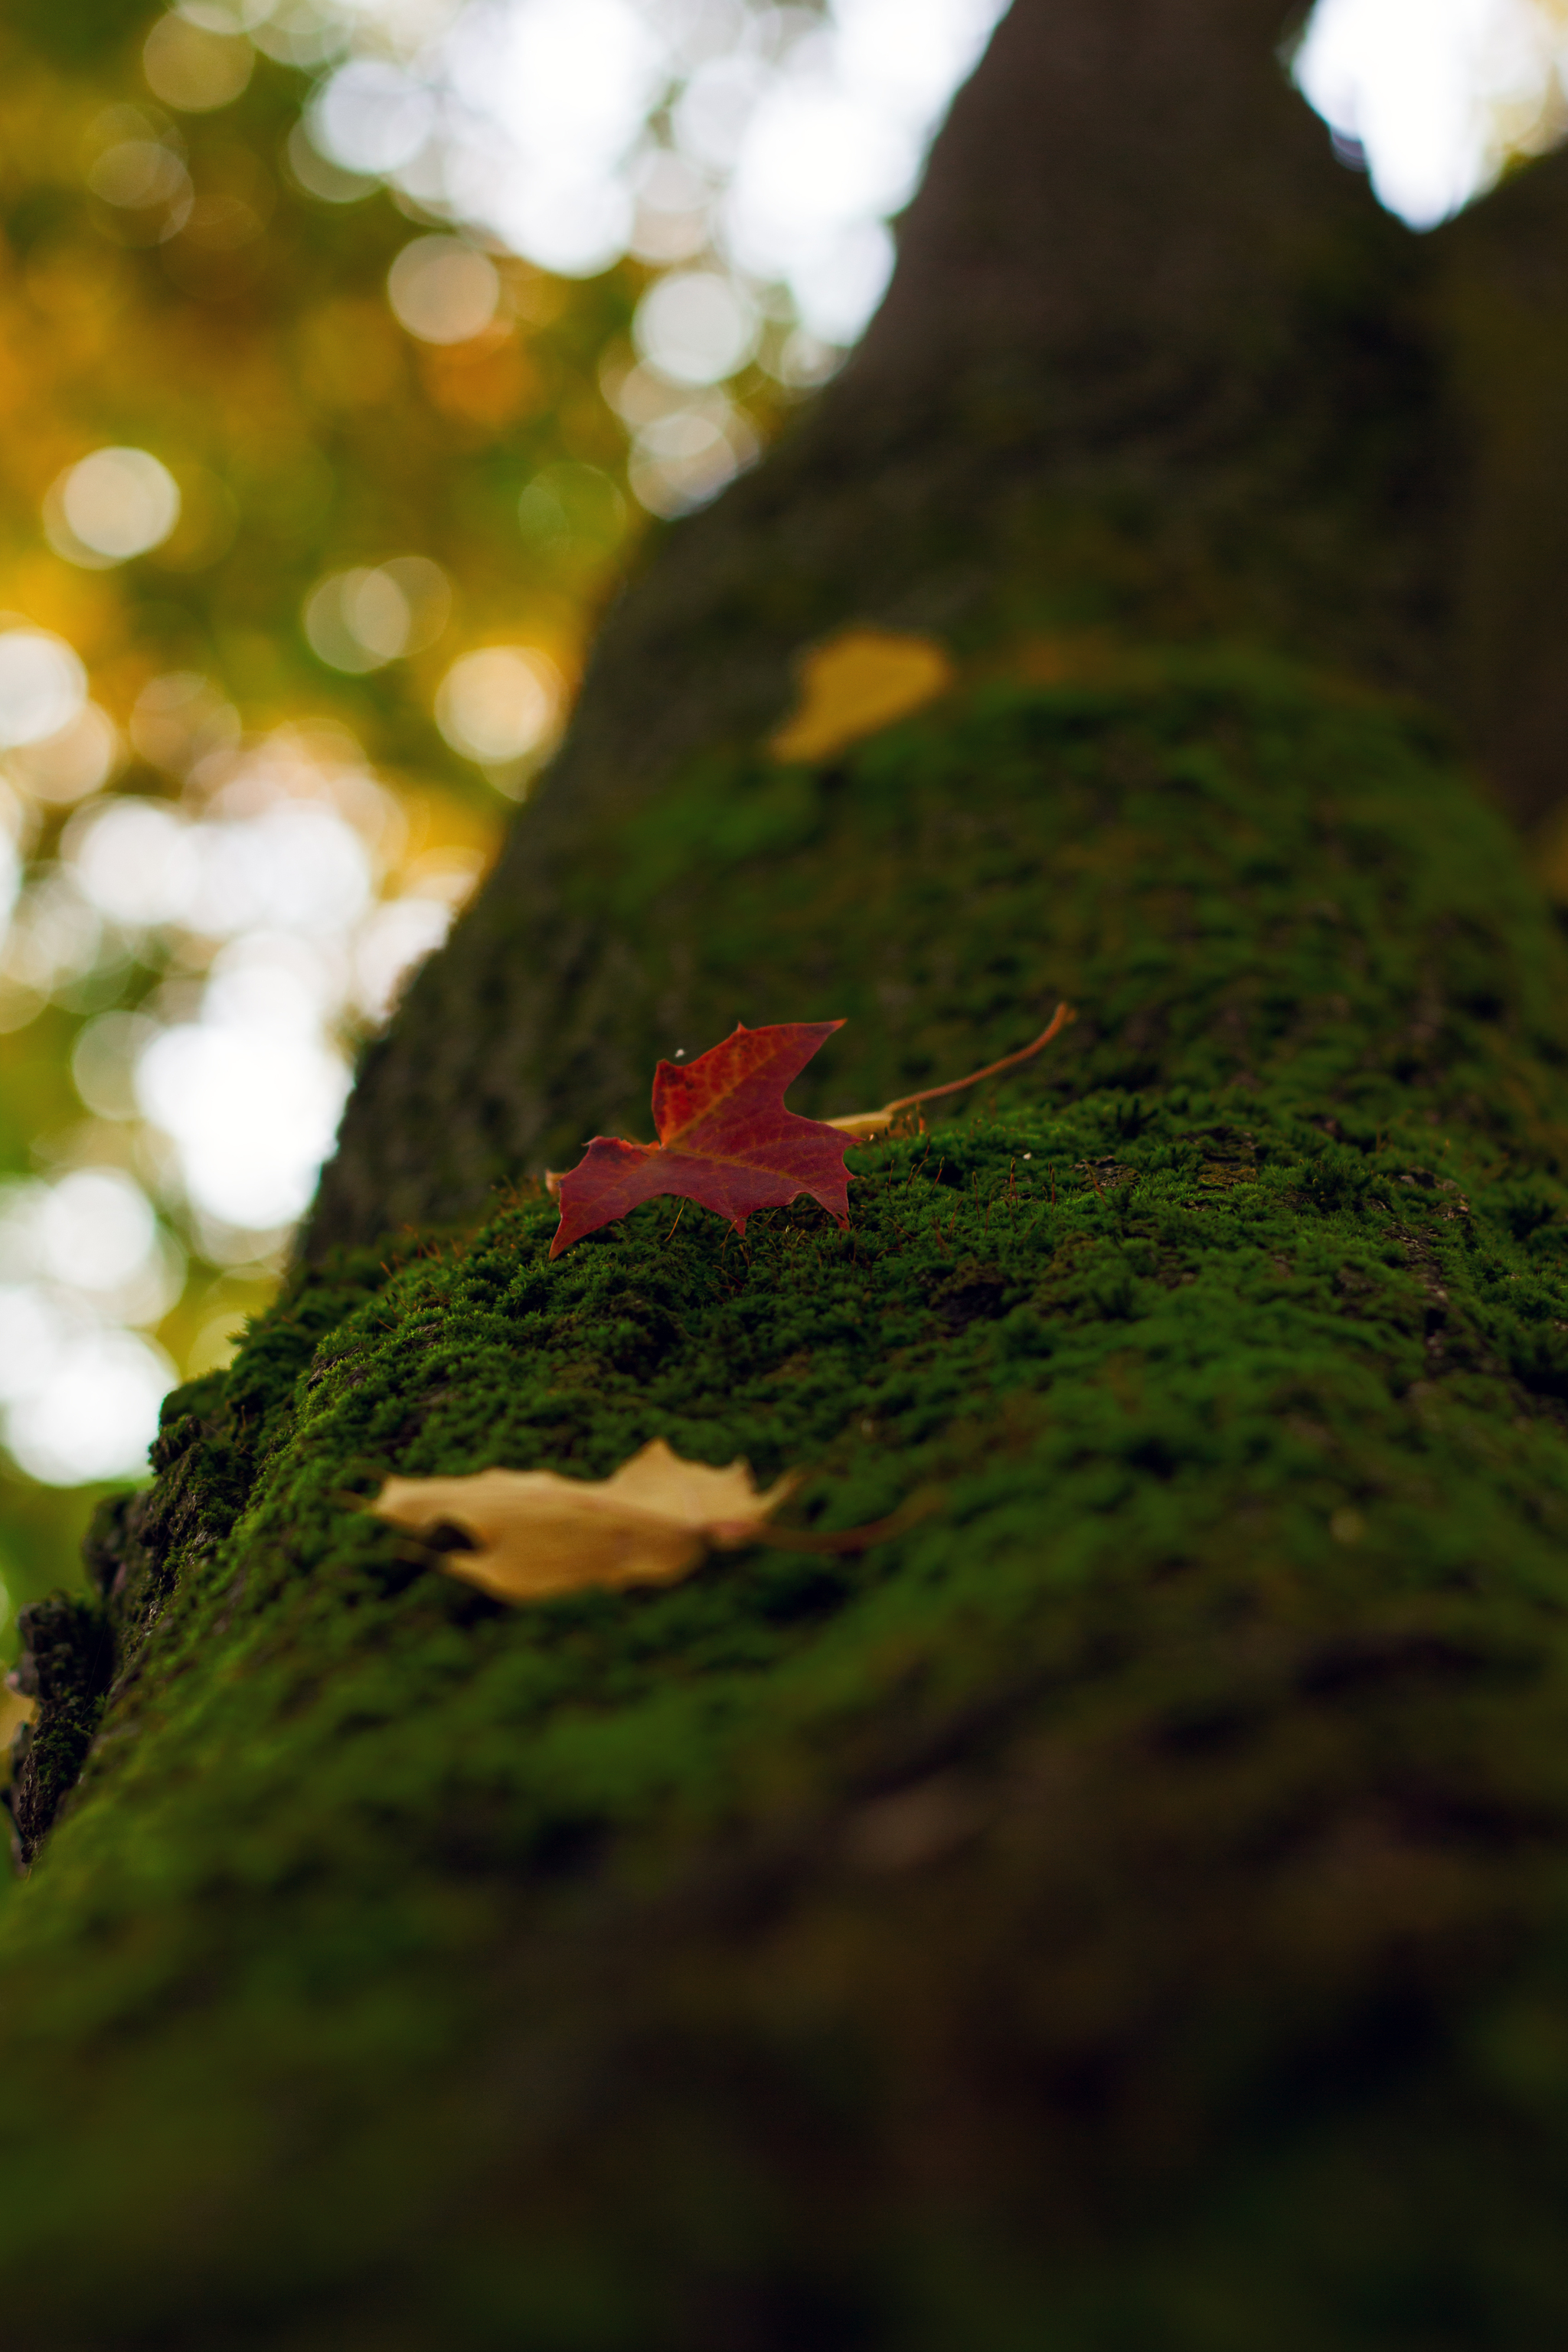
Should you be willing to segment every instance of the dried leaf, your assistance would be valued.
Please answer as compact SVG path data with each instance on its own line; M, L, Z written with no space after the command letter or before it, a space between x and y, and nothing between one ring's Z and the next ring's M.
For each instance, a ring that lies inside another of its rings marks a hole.
M443 1528L456 1528L476 1548L442 1550L441 1567L502 1600L521 1603L582 1588L672 1583L692 1572L710 1549L731 1549L758 1540L768 1517L800 1482L791 1475L760 1494L744 1460L722 1469L682 1461L663 1440L654 1440L603 1482L586 1482L546 1471L521 1473L495 1469L467 1477L389 1478L371 1508L375 1514L427 1540Z
M737 1028L731 1036L686 1066L659 1061L652 1087L657 1145L596 1136L577 1168L550 1181L563 1211L551 1257L649 1199L665 1195L689 1199L730 1219L739 1234L752 1213L809 1193L842 1225L847 1222L847 1137L832 1125L798 1117L784 1108L784 1091L842 1022Z
M767 745L772 756L782 761L819 761L921 708L954 685L956 672L945 649L931 638L856 626L809 650L802 665L798 706Z

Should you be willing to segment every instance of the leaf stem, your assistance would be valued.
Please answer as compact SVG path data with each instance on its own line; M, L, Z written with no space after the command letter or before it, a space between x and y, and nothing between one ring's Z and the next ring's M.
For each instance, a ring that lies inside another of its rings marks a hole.
M1058 1003L1049 1024L1036 1040L1019 1051L957 1080L897 1098L873 1112L847 1115L823 1122L831 1128L867 1139L889 1125L900 1111L953 1094L1016 1067L1036 1055L1078 1017L1075 1008L1065 1001Z
M943 1497L933 1494L915 1500L884 1519L848 1530L824 1533L769 1525L757 1527L751 1540L778 1549L826 1554L845 1554L862 1550L906 1531L937 1508Z

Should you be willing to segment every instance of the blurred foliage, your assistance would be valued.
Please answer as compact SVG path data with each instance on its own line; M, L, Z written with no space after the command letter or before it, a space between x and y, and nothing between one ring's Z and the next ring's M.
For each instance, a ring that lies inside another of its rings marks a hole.
M416 550L462 582L463 607L453 626L479 637L500 624L572 656L614 547L572 535L524 551L518 524L518 494L543 465L564 456L618 469L625 438L595 382L600 350L626 322L644 273L630 265L581 285L504 260L505 313L471 344L419 347L395 322L384 295L387 266L410 236L410 222L384 193L327 205L300 189L283 157L305 90L304 77L258 56L247 89L229 107L175 118L148 97L135 35L64 67L29 47L14 27L0 52L0 192L6 247L0 292L0 398L5 402L5 594L19 610L69 636L90 664L97 693L127 705L148 677L177 666L211 671L258 726L308 708L352 724L379 765L472 790L430 722L431 672L452 658L452 633L416 662L350 681L313 659L298 620L308 586L332 567ZM123 442L152 450L180 482L185 513L172 542L109 574L77 571L45 550L37 528L43 494L63 467L95 446ZM89 191L88 174L107 151L136 139L157 142L184 163L195 198L182 226L164 209L110 205Z

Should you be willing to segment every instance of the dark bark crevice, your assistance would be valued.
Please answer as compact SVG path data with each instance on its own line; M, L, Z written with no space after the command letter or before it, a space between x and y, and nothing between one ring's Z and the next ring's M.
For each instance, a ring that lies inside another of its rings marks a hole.
M75 1788L100 1720L113 1675L114 1643L109 1623L98 1603L58 1593L23 1609L18 1619L21 1649L14 1677L16 1691L35 1703L35 1722L19 1729L12 1745L12 1778L3 1799L11 1818L14 1855L19 1870L29 1870L61 1805Z

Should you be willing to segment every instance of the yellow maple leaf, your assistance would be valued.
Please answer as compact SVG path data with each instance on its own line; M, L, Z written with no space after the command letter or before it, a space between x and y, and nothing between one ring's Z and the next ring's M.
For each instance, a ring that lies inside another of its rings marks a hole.
M820 760L912 712L951 688L957 675L947 651L932 638L857 625L807 650L801 663L798 705L766 746L773 758L786 761Z
M663 1440L654 1440L602 1483L568 1478L549 1471L517 1472L496 1469L459 1477L389 1478L371 1507L375 1514L426 1540L443 1527L456 1527L476 1548L442 1551L442 1569L504 1600L520 1603L582 1588L673 1583L692 1572L710 1549L733 1549L757 1539L768 1517L800 1482L789 1475L761 1494L743 1459L721 1469L679 1459Z

